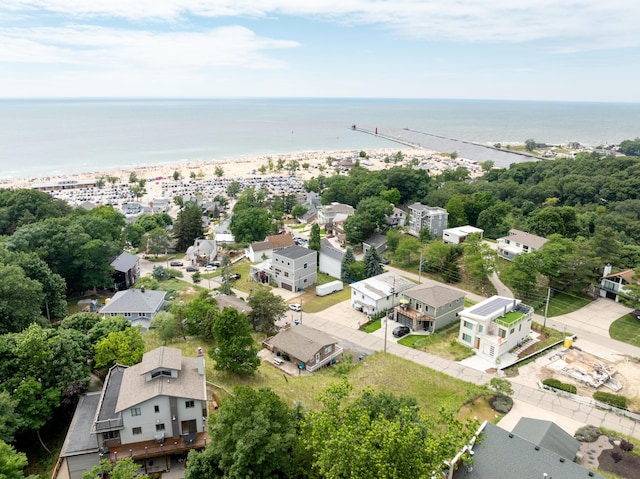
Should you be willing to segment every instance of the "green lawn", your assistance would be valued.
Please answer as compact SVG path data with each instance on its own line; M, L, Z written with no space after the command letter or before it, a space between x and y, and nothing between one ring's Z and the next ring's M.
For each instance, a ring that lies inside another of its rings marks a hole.
M636 320L630 315L626 315L611 323L609 330L609 334L611 338L640 347L640 321Z
M592 300L588 298L574 296L563 293L554 296L550 299L547 317L553 317L570 313L579 309L589 304ZM544 303L535 310L539 314L544 314Z
M317 313L348 299L351 297L351 291L349 287L344 287L343 290L335 292L325 296L319 296L315 295L315 286L313 286L313 294L305 294L302 304L304 312L313 313Z
M380 329L381 327L381 319L378 319L373 321L369 322L363 326L363 330L368 333L371 333Z
M472 350L457 342L457 338L459 333L459 326L457 325L446 330L428 335L408 335L400 339L398 343L412 348L428 352L443 358L455 361L459 361L474 355Z

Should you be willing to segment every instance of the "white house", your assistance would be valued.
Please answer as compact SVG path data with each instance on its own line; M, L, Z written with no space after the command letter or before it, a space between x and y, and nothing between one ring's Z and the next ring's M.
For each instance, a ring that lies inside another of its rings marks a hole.
M293 237L291 233L282 233L282 234L267 236L264 241L251 243L246 252L247 256L252 263L260 262L268 258L272 258L275 251L292 246L295 244Z
M471 234L478 234L481 240L482 239L484 230L473 226L468 225L458 227L445 229L442 236L443 242L451 244L460 244L464 242Z
M437 238L442 237L443 232L447 225L448 217L448 213L446 209L438 207L432 207L419 203L415 203L409 206L410 213L409 222L409 226L407 232L412 235L418 237L423 229L427 229L432 238Z
M130 456L146 473L167 471L176 466L175 459L184 458L191 449L203 449L209 441L206 431L207 401L203 353L200 347L196 358L184 357L180 349L162 347L145 353L141 362L131 367L116 365L110 369L101 392L84 395L78 405L61 451L61 471L58 476L79 479L102 459L108 459L114 462Z
M498 296L492 297L463 310L458 313L460 318L460 327L458 342L473 349L480 356L495 364L506 363L513 358L506 357L510 350L522 344L529 336L534 311L532 307L522 304L520 300Z
M346 204L342 204L337 202L333 202L332 204L326 205L321 206L318 210L317 217L317 222L321 227L333 221L338 214L343 214L347 216L347 217L352 215L355 213L355 209L351 206Z
M186 252L187 257L191 262L193 264L205 264L215 260L217 256L217 244L215 239L203 239L197 238L192 246L189 247Z
M299 246L292 246L274 252L272 260L272 280L277 283L278 287L292 291L299 291L316 283L317 277L317 251Z
M404 226L406 221L406 215L405 211L397 207L394 207L392 213L389 215L385 216L385 221L387 225L392 227L399 226Z
M319 254L319 271L335 278L341 278L341 271L342 259L344 255L344 252L332 246L330 242L325 237L321 241L321 248Z
M604 273L600 285L600 296L619 302L621 296L629 296L630 292L628 288L624 288L630 284L638 284L638 280L636 278L636 272L632 269L621 271L616 273L612 273L612 266L608 263L604 269Z
M517 255L530 252L541 249L548 240L542 237L515 229L511 229L506 237L500 238L497 240L498 252L499 256L508 260L513 260Z
M130 322L132 326L140 326L142 330L148 330L151 321L164 305L165 291L151 290L142 289L130 289L118 292L109 300L105 306L100 309L99 313L106 317L122 316Z
M380 312L388 311L398 305L401 297L400 293L416 285L415 283L391 272L386 272L379 275L351 284L351 303L353 308L363 312L370 316Z

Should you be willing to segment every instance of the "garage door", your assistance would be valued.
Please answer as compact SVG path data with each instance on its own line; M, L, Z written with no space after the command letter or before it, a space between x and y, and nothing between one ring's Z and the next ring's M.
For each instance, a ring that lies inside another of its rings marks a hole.
M397 317L397 322L404 326L408 326L410 328L414 327L413 326L413 320L405 316L398 312Z
M281 285L282 288L289 291L292 291L293 289L292 285L287 283L282 282Z

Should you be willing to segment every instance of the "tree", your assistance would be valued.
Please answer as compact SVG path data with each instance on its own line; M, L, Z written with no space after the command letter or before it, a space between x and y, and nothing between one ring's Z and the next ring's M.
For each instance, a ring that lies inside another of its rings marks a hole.
M234 389L233 395L223 402L217 414L213 415L210 425L210 435L219 439L210 443L202 453L193 451L189 455L185 479L200 479L205 477L252 478L292 477L292 471L298 461L292 455L296 448L298 441L295 418L292 410L270 389L261 389L257 390L247 386L241 386Z
M365 268L365 273L367 278L375 276L382 274L384 270L381 264L381 259L379 253L375 247L370 247L365 254L364 258Z
M94 358L96 368L99 369L112 366L117 363L123 365L133 365L141 361L145 348L144 342L138 328L129 327L123 331L115 332L110 333L107 337L99 341L95 346L95 354Z
M345 219L344 224L345 237L348 243L354 245L360 244L375 232L375 224L370 221L365 215L359 215L357 213Z
M299 218L303 216L308 210L308 208L302 205L298 204L291 209L291 215L295 218Z
M180 171L176 170L173 173L172 178L173 176L174 181L178 181L180 179L181 175Z
M464 244L464 264L468 275L475 281L478 286L481 286L491 273L495 270L497 254L490 246L482 242L478 234L474 233L468 237Z
M174 236L177 240L177 249L181 251L186 251L186 249L194 243L195 239L204 237L204 232L201 209L196 202L190 201L184 203L183 207L179 212L174 227Z
M386 239L386 243L388 248L391 252L395 252L396 249L399 244L400 240L400 232L396 229L390 229L385 232Z
M272 218L267 209L263 207L250 207L233 213L229 227L230 230L234 236L236 242L241 243L250 243L254 241L261 241L273 230L273 223Z
M275 322L283 317L288 308L281 296L273 294L270 289L263 286L259 286L253 289L248 298L247 304L253 309L248 313L248 317L252 325L254 330L270 334L276 331Z
M214 368L220 370L239 375L246 376L254 375L259 365L260 361L257 356L258 351L251 336L251 329L247 316L230 307L226 307L215 316L213 323L213 332L216 342L216 348L209 350L209 355L215 362Z
M0 439L0 478L5 479L22 479L26 478L31 479L36 479L38 476L25 476L23 469L28 465L26 454L19 452L17 452L13 446Z
M135 171L131 171L129 175L129 183L136 183L138 180L137 174Z
M15 265L5 265L0 262L0 276L2 280L0 284L0 334L23 331L31 322L44 323L44 319L41 315L41 305L44 301L42 286L39 282L28 278L20 267Z
M348 247L346 250L341 262L341 282L349 284L354 281L349 270L350 265L356 262L352 247Z
M640 156L640 137L637 137L633 140L625 140L620 143L619 148L620 152L627 156L636 156L634 157Z
M215 175L220 178L221 177L224 175L224 169L220 166L216 166L215 171Z
M311 228L308 247L311 249L319 252L321 248L320 233L320 228L318 224L314 223Z
M212 339L212 327L215 317L218 312L218 304L215 298L210 295L208 291L201 291L197 297L186 305L183 321L185 334L189 336L197 336L206 339Z
M527 298L536 297L538 288L538 261L535 255L529 254L520 254L515 257L506 268L502 271L501 278L519 298Z
M453 196L447 203L445 208L449 214L448 219L448 223L449 227L455 227L467 225L468 221L465 210L465 206L463 200L461 196Z
M159 311L151 322L150 327L156 331L159 337L165 345L178 336L180 336L184 333L181 322L172 313L164 311Z
M91 470L84 473L81 479L93 479L97 477L108 477L111 479L149 479L149 476L145 474L137 474L141 466L128 457L126 457L119 460L113 464L110 460L106 459L101 460L99 466L94 466Z
M530 138L526 140L524 144L527 151L531 152L535 149L536 145L536 141Z
M20 416L16 411L17 403L7 391L0 391L0 441L4 441L9 443L13 442L15 433L20 427ZM0 458L2 455L0 452ZM2 469L0 466L0 472Z
M238 194L241 190L241 184L237 181L233 180L227 187L227 188L226 192L229 197L234 197L238 195Z
M360 280L366 279L366 267L364 261L356 261L348 266L348 271L352 282L362 281Z
M416 264L419 260L422 243L416 238L404 235L401 240L395 252L395 258L398 263L406 267Z
M165 228L157 227L151 231L146 235L147 239L146 244L147 248L147 252L153 254L157 257L160 253L166 253L170 245L170 238L169 234Z

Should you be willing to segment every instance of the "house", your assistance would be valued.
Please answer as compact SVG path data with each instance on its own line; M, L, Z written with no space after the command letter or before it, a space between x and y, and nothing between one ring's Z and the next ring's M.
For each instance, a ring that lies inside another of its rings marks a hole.
M217 247L217 243L215 239L204 239L196 238L193 245L188 247L186 254L187 259L191 261L192 264L203 265L215 260L218 254Z
M100 309L99 313L106 317L122 316L129 321L132 326L140 326L143 331L148 330L150 325L151 321L162 308L164 304L165 291L148 290L143 288L139 289L130 289L118 292Z
M375 232L368 238L362 243L363 247L363 253L367 253L370 248L375 248L379 253L383 253L387 248L386 240L387 241L386 236L378 232Z
M511 229L506 237L500 238L497 240L498 252L499 256L508 260L513 260L518 254L527 253L541 249L548 240L542 237L515 229Z
M117 290L124 290L132 287L140 276L140 270L139 257L126 252L123 252L112 261L111 265L114 269L112 275L114 282L114 288Z
M272 261L272 269L273 275L272 279L279 287L292 291L299 291L316 283L317 277L317 251L299 246L291 246L286 248L274 251Z
M318 210L317 219L318 224L323 227L328 223L332 222L337 214L343 214L347 216L347 217L352 215L355 213L355 209L351 206L346 204L342 204L337 202L334 202L329 205L325 205L321 206Z
M473 349L479 356L495 364L506 363L515 359L506 356L510 350L522 344L529 336L534 311L532 307L522 304L520 300L498 296L493 296L459 312L460 322L460 330L458 338L458 342Z
M203 449L209 441L206 431L207 401L203 353L200 347L196 358L184 357L180 349L162 347L145 353L140 363L130 367L117 365L109 370L101 392L87 394L80 399L60 454L61 463L58 478L79 479L102 459L108 459L113 462L129 456L147 473L167 471L177 466L176 460L184 460L189 450Z
M619 302L621 296L624 297L629 295L629 290L624 287L631 284L638 284L638 280L636 278L635 280L636 272L632 269L625 270L617 273L612 273L612 265L606 264L604 270L604 274L601 279L600 288L600 296Z
M438 207L432 207L419 203L415 203L409 206L409 226L407 232L412 235L418 237L424 229L428 230L432 238L437 238L442 237L443 232L447 225L448 217L448 213L446 209Z
M164 213L168 212L171 207L170 202L168 198L153 198L149 203L149 207L153 213Z
M252 263L259 262L268 258L272 258L275 251L295 245L293 237L291 233L282 233L282 234L267 236L264 241L251 243L246 253L247 256Z
M379 275L351 284L351 303L353 308L363 312L369 316L390 310L399 304L401 293L416 285L415 283L395 274L391 272L386 272Z
M312 224L317 222L317 211L315 207L310 207L299 219L300 224L301 223L308 224Z
M338 345L338 341L325 333L304 325L285 327L276 335L264 341L265 346L278 356L291 361L301 369L313 372L324 366L330 365L342 357L343 348Z
M406 213L401 209L397 207L394 207L392 213L389 215L385 216L385 222L389 227L404 226L406 222Z
M445 477L449 479L482 479L486 478L499 479L529 478L568 479L605 479L600 474L593 472L574 462L572 457L565 455L566 451L562 444L565 441L574 445L575 440L567 433L561 430L553 430L553 440L546 443L538 443L520 435L516 430L509 432L485 420L478 430L474 439L479 438L466 447L453 459ZM463 459L472 455L472 462L464 464Z
M482 239L484 230L468 225L459 227L444 229L442 237L444 243L455 244L460 244L464 242L471 234L478 234L481 240Z
M464 307L465 292L446 286L434 281L429 282L415 286L402 292L399 304L394 311L396 321L410 328L414 331L423 331L434 332L459 320L457 315Z
M344 254L344 252L332 246L330 242L324 237L321 241L321 248L319 252L319 271L335 278L341 278L342 261Z
M243 300L234 296L223 294L221 294L216 296L218 307L221 311L226 307L231 307L235 309L239 312L245 314L249 314L253 309Z
M335 236L338 241L341 245L345 246L347 242L344 227L344 222L349 216L345 214L337 214L331 221L324 225L327 235L331 235Z
M515 434L523 438L536 445L552 451L569 460L574 461L580 448L580 442L551 421L526 417L522 417L511 431Z

